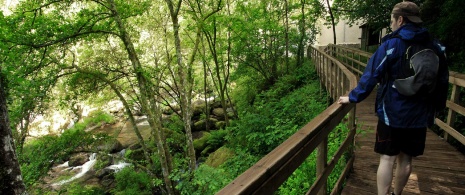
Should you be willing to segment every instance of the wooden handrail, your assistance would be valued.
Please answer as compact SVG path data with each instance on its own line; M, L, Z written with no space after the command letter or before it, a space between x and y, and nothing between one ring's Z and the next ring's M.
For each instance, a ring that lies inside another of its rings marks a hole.
M449 71L449 83L452 88L450 99L446 102L446 106L448 109L448 114L445 122L438 118L435 118L435 122L438 127L445 131L444 134L444 139L447 140L449 139L449 135L451 136L464 145L465 145L465 136L457 130L453 128L455 121L456 115L459 114L465 117L465 108L457 104L460 99L460 88L465 88L465 74ZM332 56L342 61L342 63L346 66L352 71L357 74L362 74L363 70L365 66L362 67L358 66L361 58L368 59L372 54L368 52L363 51L353 48L342 46L330 44L328 47L328 53Z
M457 104L460 99L460 88L465 88L465 74L461 74L456 72L450 71L449 74L449 82L452 87L450 98L446 103L446 107L448 108L447 123L438 118L435 118L435 122L441 129L445 131L444 134L444 140L448 140L450 135L458 141L464 145L465 145L465 136L453 127L456 119L456 115L459 114L465 117L465 108Z
M373 53L371 53L354 48L331 44L330 45L329 43L328 48L329 53L328 54L337 59L349 69L353 72L359 77L362 75L367 63L370 58L372 54Z
M270 194L278 189L281 184L295 171L314 150L318 147L317 166L317 179L309 190L307 194L326 194L326 182L329 175L344 152L348 151L352 153L350 145L353 143L355 132L355 104L351 104L343 105L334 103L276 148L239 176L216 194L223 194L227 195L236 194ZM322 82L326 87L333 98L345 94L351 89L355 87L357 82L356 77L336 59L313 47L308 48L308 56L311 56ZM329 133L338 125L347 114L349 114L348 124L350 132L328 164L327 149L327 141ZM340 190L345 177L351 168L353 163L353 156L352 156L331 193L336 195ZM325 78L331 78L331 81Z

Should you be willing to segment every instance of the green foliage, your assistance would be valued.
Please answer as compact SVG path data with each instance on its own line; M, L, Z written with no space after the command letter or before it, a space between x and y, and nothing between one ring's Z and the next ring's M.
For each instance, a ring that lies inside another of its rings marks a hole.
M425 0L423 5L421 6L422 12L422 18L425 23L425 26L436 36L440 39L447 48L448 59L450 62L450 69L459 72L463 72L465 68L463 62L465 59L465 37L460 35L465 31L465 21L460 18L465 17L465 12L463 12L463 8L465 5L465 1L459 0Z
M299 168L295 170L289 178L280 187L277 194L306 194L306 193L310 188L313 184L316 178L316 152L313 152L302 164Z
M26 145L22 153L18 154L20 164L25 184L29 186L35 183L41 176L45 175L55 162L63 162L69 158L69 156L75 149L88 147L94 140L93 136L82 130L76 129L78 130L73 129L65 131L61 136L56 136L50 135L42 137L32 141Z
M75 124L73 127L63 132L60 136L48 135L32 141L25 146L23 152L18 154L24 180L27 185L30 185L37 181L40 177L47 173L49 169L56 162L62 162L68 159L70 154L77 149L90 149L92 145L108 140L110 137L105 134L99 134L93 135L84 131L90 124L94 125L104 123L102 122L111 123L115 120L112 116L101 111L97 111L90 115L93 118L86 118L83 122Z
M244 106L238 107L240 119L235 121L225 130L229 132L226 136L227 144L230 148L234 148L235 155L227 160L220 168L224 169L232 178L236 177L254 164L264 155L268 153L307 123L324 109L326 102L324 97L325 93L320 93L319 85L314 70L308 62L303 66L280 78L273 86L269 86L268 90L260 91L249 90L260 88L258 82L253 82L248 85L238 85L238 90L243 94L250 94L246 97L242 96L233 96L239 98L234 100ZM306 173L313 173L314 162L308 159L309 163L302 165L303 168L296 172L297 178L293 178L296 185L299 181L299 186L292 184L286 185L302 189L303 186L309 186L312 180L312 175ZM308 179L303 182L304 178ZM247 105L248 102L252 104Z
M102 189L98 187L92 186L83 186L77 183L72 183L63 191L65 192L61 191L60 195L62 193L76 195L100 195L105 194L105 191Z
M211 135L208 141L207 140L207 144L211 147L215 149L219 148L224 145L226 141L226 137L229 131L221 129L220 130L212 131L210 133Z
M105 123L110 124L115 122L114 116L111 115L103 111L99 110L96 110L98 111L91 112L85 120L84 118L84 124L89 125L101 125Z
M253 154L249 152L247 148L235 148L235 155L231 158L228 159L224 164L219 167L223 169L230 175L234 178L238 176L250 167L254 165L261 157Z
M171 130L179 133L183 133L184 131L184 124L182 120L178 115L174 114L173 115L172 114L168 120L163 120L163 126Z
M178 184L176 188L183 194L188 195L210 195L214 194L218 191L229 182L232 178L224 169L220 168L213 168L206 165L202 165L194 171L194 178L190 181L182 181Z
M319 93L319 82L312 80L317 77L308 63L307 65L297 69L289 75L282 77L268 90L256 95L253 106L246 106L247 110L239 110L241 120L234 123L227 129L232 133L228 137L230 142L238 147L248 148L253 154L262 155L266 154L281 143L325 108L324 103Z
M310 188L313 184L316 179L316 156L317 152L315 150L303 163L299 168L295 170L292 174L286 181L279 189L278 194L305 194ZM342 143L347 136L349 131L346 124L341 123L328 135L328 159L331 159ZM338 179L345 166L348 159L344 155L339 160L336 165L332 172L328 178L327 191L331 191Z
M349 20L349 24L368 24L372 28L380 30L384 28L389 27L390 17L391 11L395 4L401 2L397 0L386 0L382 1L374 0L359 1L343 0L335 0L333 4L333 13L339 17L345 18ZM412 0L419 5L425 0Z
M151 177L147 173L140 171L135 170L132 166L129 166L116 173L115 174L116 187L111 191L116 195L152 195L152 187L154 186Z

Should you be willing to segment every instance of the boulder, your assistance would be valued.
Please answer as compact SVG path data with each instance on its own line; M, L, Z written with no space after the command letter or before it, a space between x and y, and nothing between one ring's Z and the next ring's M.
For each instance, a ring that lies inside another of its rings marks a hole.
M203 113L205 113L206 105L205 101L200 99L198 100L197 100L193 102L192 101L193 117L198 116L199 116Z
M213 108L221 108L222 107L221 102L219 99L216 99L212 101L211 106Z
M194 123L192 130L193 132L202 131L206 130L206 121L208 120L203 119ZM217 129L215 125L218 121L217 119L213 118L209 118L209 129L212 130Z
M215 129L224 129L226 126L226 122L224 121L219 121L215 123Z
M107 154L103 155L98 155L96 162L94 166L95 169L98 170L102 169L109 166L113 163L113 156L109 155L105 155Z
M128 158L135 161L140 161L145 160L144 152L142 148L134 150L132 150L128 151L128 153L127 158Z
M212 114L216 116L221 119L224 119L225 118L225 114L223 108L214 108L212 112Z
M231 119L235 118L236 117L234 113L234 111L232 107L228 107L230 108L227 108L226 112L227 111L228 118Z
M113 139L108 140L101 145L97 146L97 149L101 151L108 151L109 153L113 153L121 151L121 150L125 148L123 146L117 139L113 138Z
M97 173L94 175L100 179L102 179L106 176L113 174L115 171L111 169L107 168L102 169L95 172Z
M76 154L70 157L68 164L71 167L80 166L84 164L85 162L89 161L89 155L85 153L79 153L77 154Z
M207 143L209 139L211 136L211 134L207 132L203 132L203 136L198 139L195 139L193 142L194 148L197 154L201 152L207 147L208 143Z
M206 165L213 167L217 167L224 163L225 161L234 156L234 154L233 150L231 150L223 146L214 152L210 154L205 162Z
M101 185L107 188L111 189L115 187L115 183L114 182L115 178L113 174L110 174L103 176L101 180L100 181Z

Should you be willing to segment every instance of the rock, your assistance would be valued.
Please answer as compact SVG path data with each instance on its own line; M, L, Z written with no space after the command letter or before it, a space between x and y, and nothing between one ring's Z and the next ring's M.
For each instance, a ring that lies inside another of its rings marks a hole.
M212 114L220 118L224 118L225 115L224 112L223 108L215 108L214 110L213 108Z
M215 150L214 149L212 146L208 145L205 147L206 148L202 150L200 154L202 156L206 156Z
M219 166L225 162L230 158L234 156L234 152L231 150L223 146L214 152L210 154L205 162L205 164L215 168Z
M113 174L116 171L108 168L103 168L105 169L98 170L95 175L97 177L100 179L102 179L106 176Z
M198 116L199 116L203 113L205 113L206 105L205 101L203 100L197 100L192 103L192 105L193 117Z
M113 174L110 174L106 175L102 178L100 182L102 186L103 186L110 189L113 188L114 188L114 181L115 179Z
M101 151L108 151L109 153L113 153L121 151L123 149L124 149L123 145L116 139L109 139L111 140L107 140L106 142L99 146L97 146L97 149Z
M217 99L213 100L213 102L211 103L211 107L214 108L221 108L222 107L221 102L219 99Z
M170 106L166 106L162 109L162 113L168 115L170 115L181 110L180 106L178 105L171 105L171 108Z
M215 123L215 129L224 129L226 126L226 122L224 121L219 121Z
M143 147L141 145L140 143L135 143L131 145L127 148L131 150L135 150Z
M231 119L236 117L234 113L234 112L233 108L229 107L229 109L228 107L226 111L227 111L228 118Z
M196 152L196 153L200 153L201 152L206 148L208 144L207 142L209 139L211 135L211 134L207 132L203 132L203 133L202 137L193 141L194 148Z
M193 140L194 140L198 139L202 137L204 132L200 131L198 132L192 132L192 134Z
M96 163L94 166L94 169L99 170L100 170L111 165L112 164L114 159L113 160L113 156L109 155L98 155Z
M144 152L142 148L134 150L132 150L128 153L127 158L131 159L135 161L140 161L145 160Z
M68 164L68 165L72 167L79 166L83 165L85 162L89 161L89 155L85 153L80 153L76 154L70 157Z
M192 131L194 132L198 131L202 131L206 130L206 122L205 118L194 123ZM209 118L209 129L211 130L218 129L215 127L215 123L219 121L218 120L214 118Z

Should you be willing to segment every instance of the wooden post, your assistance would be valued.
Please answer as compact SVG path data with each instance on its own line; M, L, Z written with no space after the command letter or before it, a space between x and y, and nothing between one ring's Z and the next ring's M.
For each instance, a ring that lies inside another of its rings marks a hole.
M322 175L327 165L327 148L328 138L326 137L318 147L317 154L317 178L321 175ZM327 182L326 180L318 193L318 195L326 195Z
M459 89L457 85L453 84L452 89L450 102L455 103L459 100L460 96L460 94ZM454 111L450 108L448 108L447 125L451 126L449 127L453 127L453 126L455 122L456 115L455 111ZM444 140L448 141L449 135L445 130L444 133Z

